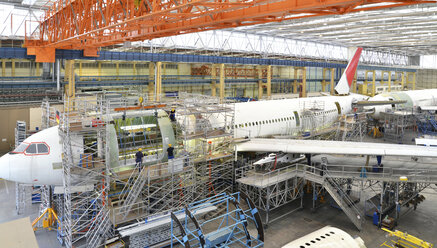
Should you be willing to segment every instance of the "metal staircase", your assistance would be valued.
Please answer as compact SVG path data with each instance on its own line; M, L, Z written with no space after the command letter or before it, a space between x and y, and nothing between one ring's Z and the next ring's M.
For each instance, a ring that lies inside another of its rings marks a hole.
M122 214L124 219L127 217L133 205L136 201L144 186L146 182L148 177L145 175L145 170L143 169L139 174L138 172L138 176L130 189L128 194L125 199L121 208L120 209L120 214ZM134 172L131 174L132 180L133 178L135 173Z
M332 178L331 179L325 170L325 176L321 176L317 174L311 173L305 173L305 179L309 180L316 183L321 184L327 191L338 205L353 223L359 230L362 230L362 217L360 211L356 207L351 199L341 187L341 186L336 183Z
M122 190L120 195L119 196L119 201L123 201L123 199L130 190L131 189L129 189L132 184L136 178L139 174L139 165L138 162L132 171L127 181Z
M336 182L332 179L328 177L327 176L323 185L324 187L327 191L348 217L359 230L362 230L362 217L360 211L356 208L355 204L351 199Z

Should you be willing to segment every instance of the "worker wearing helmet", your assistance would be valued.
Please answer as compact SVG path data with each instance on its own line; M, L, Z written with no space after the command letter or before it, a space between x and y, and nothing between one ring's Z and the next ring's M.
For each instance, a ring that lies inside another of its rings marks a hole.
M174 157L174 147L173 149L172 144L168 144L167 152L168 154L168 159L173 159Z
M141 172L142 166L142 160L144 156L143 151L142 153L142 148L139 148L137 153L135 154L136 160L136 167L138 167L139 172Z
M176 121L175 116L175 110L173 107L170 112L170 113L169 117L172 122L175 122Z

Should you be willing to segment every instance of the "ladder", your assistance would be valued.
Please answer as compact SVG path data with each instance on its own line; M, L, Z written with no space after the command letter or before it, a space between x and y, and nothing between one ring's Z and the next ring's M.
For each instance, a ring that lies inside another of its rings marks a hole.
M332 178L326 177L326 178L323 185L324 187L331 196L357 228L361 231L362 229L362 217L360 212L356 207L354 203L350 197L344 191Z
M138 175L127 196L123 203L122 208L121 206L120 212L123 216L124 220L127 217L132 207L132 204L136 201L144 186L146 182L148 177L144 175L145 168Z
M15 135L15 147L19 147L17 146L21 144L26 138L26 122L22 121L18 121L16 122Z
M312 173L304 173L305 179L306 179L311 181L322 185L330 195L352 222L359 230L362 230L362 217L360 211L356 207L353 202L350 198L343 190L333 179L326 175L327 172L325 172L325 176L320 176L316 174Z
M138 162L132 171L129 177L120 194L118 198L119 201L121 201L126 194L127 193L129 192L129 188L132 183L133 181L134 183L135 178L139 176L139 165Z
M96 220L91 227L86 235L87 237L87 247L99 247L99 245L103 243L104 240L109 236L111 229L111 223L109 219L109 211L106 211L102 210L97 214L96 218L95 216ZM100 226L93 226L97 224L96 223Z

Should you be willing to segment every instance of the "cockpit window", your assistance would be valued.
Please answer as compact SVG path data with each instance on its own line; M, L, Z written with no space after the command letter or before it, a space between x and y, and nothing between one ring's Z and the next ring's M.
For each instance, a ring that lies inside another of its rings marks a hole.
M26 143L22 143L11 152L16 153L20 153L24 152L24 150L30 145Z
M48 148L46 144L42 143L41 143L37 145L38 151L39 154L43 154L48 153Z
M37 152L37 144L31 144L26 150L26 154L36 154Z

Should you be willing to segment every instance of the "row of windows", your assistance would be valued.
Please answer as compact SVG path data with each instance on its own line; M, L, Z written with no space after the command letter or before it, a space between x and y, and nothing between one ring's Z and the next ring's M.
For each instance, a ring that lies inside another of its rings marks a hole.
M284 117L286 118L281 118L269 120L259 121L246 123L242 124L238 124L233 127L235 128L241 128L251 126L261 125L275 123L279 122L288 121L294 120L294 117Z
M292 115L291 117L280 118L276 119L262 121L250 122L241 124L237 124L233 127L236 128L241 128L253 126L268 124L286 121L291 121L295 119ZM323 114L333 113L337 111L337 110L333 109L335 110L323 111L320 112L315 114L317 116ZM312 115L303 115L305 116L301 116L301 118L305 118L312 117Z
M300 245L300 247L298 248L304 248L309 247L313 244L315 244L314 246L318 245L315 243L320 242L324 241L322 240L331 236L332 233L332 235L336 234L332 231L329 232L331 233L326 233L325 235L321 235L320 238L315 238L315 240L311 240L310 242L305 243L305 245Z

